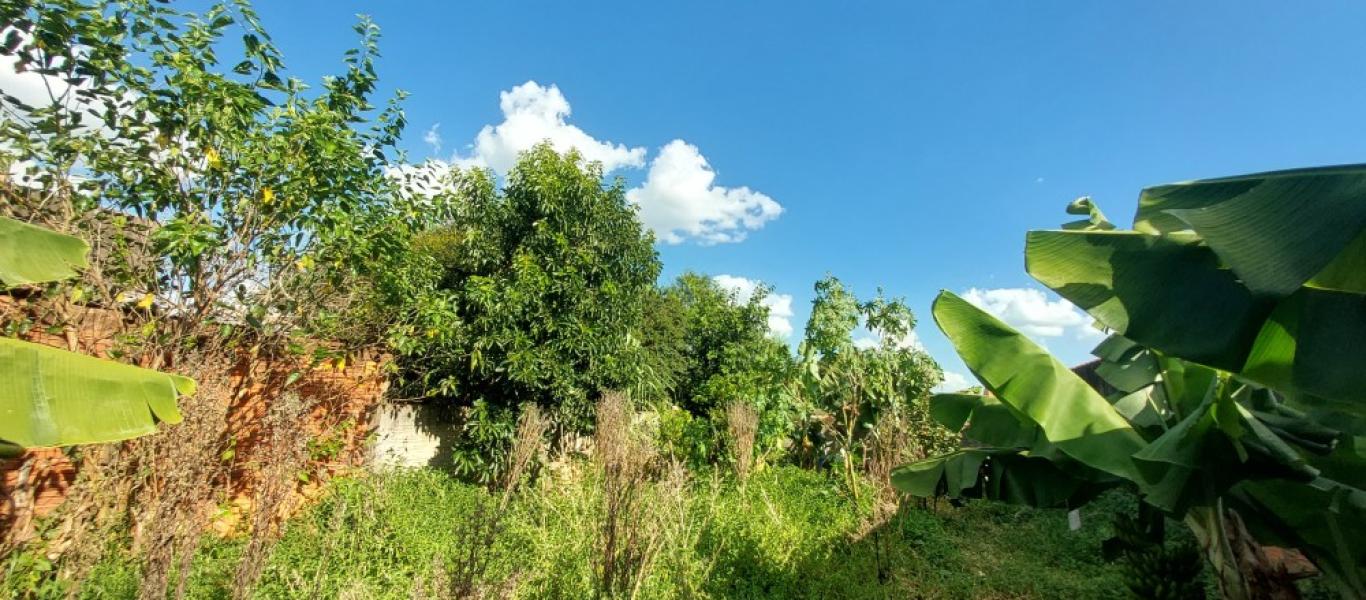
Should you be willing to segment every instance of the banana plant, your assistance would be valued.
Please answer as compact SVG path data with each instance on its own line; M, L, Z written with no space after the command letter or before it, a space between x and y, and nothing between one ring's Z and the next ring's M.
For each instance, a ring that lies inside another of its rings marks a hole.
M1067 212L1087 217L1058 230L1029 232L1025 260L1031 275L1088 312L1114 334L1098 347L1096 372L1114 391L1104 396L1027 338L947 291L936 300L933 317L991 396L941 395L931 400L936 418L950 427L967 425L963 451L901 467L893 481L910 494L992 498L1041 506L1077 507L1105 487L1122 486L1136 490L1147 504L1186 522L1201 541L1226 597L1255 597L1268 582L1238 541L1243 528L1259 541L1298 548L1348 596L1366 598L1366 429L1366 256L1366 167L1352 166L1278 172L1155 187L1142 192L1133 230L1117 230L1088 198L1072 203Z
M176 403L179 396L194 394L195 383L192 379L97 358L10 338L0 338L0 454L14 455L28 447L53 447L117 441L154 433L158 422L177 424L182 420ZM47 282L71 277L86 266L89 247L83 240L0 216L0 285L6 288Z

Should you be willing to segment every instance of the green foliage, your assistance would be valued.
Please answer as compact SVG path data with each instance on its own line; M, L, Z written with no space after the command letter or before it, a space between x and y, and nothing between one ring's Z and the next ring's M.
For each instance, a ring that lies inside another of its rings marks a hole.
M647 376L642 381L659 380L659 385L644 388L644 398L658 404L666 433L671 453L703 461L715 460L723 444L726 405L738 401L751 405L760 417L756 445L760 454L777 451L789 440L796 414L786 387L795 370L788 347L768 331L768 309L762 302L768 291L761 288L744 301L709 277L687 272L653 295L641 335ZM685 427L678 424L675 409L682 409L691 415Z
M1040 598L1108 598L1123 585L1120 569L1099 559L1099 548L1112 514L1132 507L1120 498L1107 498L1084 509L1083 531L1068 532L1064 514L982 502L947 511L907 509L869 531L870 503L851 503L843 486L822 473L788 466L756 472L743 490L702 472L675 498L652 497L652 502L683 500L683 528L667 535L637 594L645 598L843 598L900 597L971 599ZM256 598L326 597L355 594L376 598L404 598L441 591L441 577L469 550L459 532L465 519L478 518L475 507L489 492L429 469L338 482L320 503L288 523L283 539L272 549ZM573 478L520 494L508 509L508 525L488 549L488 568L478 585L480 593L521 598L592 596L591 563L599 498L592 478ZM194 559L189 581L191 598L227 597L234 559L242 542L207 542ZM82 587L88 597L128 597L136 587L138 566L125 555L111 555L94 569ZM4 565L9 575L0 585L0 593L18 590L36 556L17 552ZM878 578L877 555L890 552L887 577ZM66 583L56 583L49 596L61 596Z
M0 163L19 167L20 174L4 190L6 212L90 239L102 248L77 284L88 301L111 307L135 297L181 316L175 323L154 319L149 341L184 344L208 322L242 323L259 338L319 328L356 303L348 283L364 277L380 292L398 284L387 280L406 236L444 211L430 202L417 206L384 175L404 119L396 102L379 111L369 102L376 86L377 27L363 19L356 27L361 45L343 57L344 72L313 89L285 74L282 58L246 2L215 4L200 14L182 12L163 3L58 1L6 4L4 22L14 27L1 52L17 61L17 69L47 76L51 91L41 103L6 95L0 101ZM351 326L363 330L378 323L355 319ZM375 333L353 334L374 341Z
M831 275L815 284L816 295L800 351L796 392L826 425L815 432L826 460L839 460L849 473L866 459L865 442L880 417L900 420L912 434L913 454L920 456L950 448L951 432L929 419L927 400L932 387L942 379L939 367L923 350L904 343L916 324L913 314L902 299L890 299L880 294L862 303ZM854 332L861 322L879 338L873 344L864 346L855 343Z
M391 342L401 355L412 395L442 399L464 409L471 452L496 453L512 408L529 401L547 407L567 431L587 431L591 426L591 402L601 390L632 386L640 361L640 341L634 336L643 318L644 303L660 268L651 239L625 200L623 183L603 184L600 165L583 165L578 153L559 154L545 143L524 154L498 191L487 173L456 174L434 198L457 208L444 224L414 240L416 271L426 277L409 301L408 319L389 333ZM488 475L483 466L459 465L466 473Z
M993 420L993 408L1010 427L973 427L966 434L986 447L908 466L897 474L903 488L922 495L932 490L1034 503L1084 501L1096 485L1132 484L1149 504L1186 521L1199 540L1226 596L1247 597L1250 583L1266 579L1231 549L1240 534L1226 523L1231 507L1261 541L1298 547L1346 594L1361 595L1366 577L1366 555L1334 541L1361 538L1366 517L1366 455L1360 451L1362 426L1359 344L1344 342L1366 335L1359 313L1364 291L1358 267L1365 259L1366 209L1359 199L1366 167L1334 167L1262 174L1164 186L1143 191L1134 231L1115 231L1091 203L1068 211L1092 216L1061 231L1030 232L1026 250L1029 273L1118 332L1097 347L1095 373L1115 392L1104 398L1018 333L947 292L936 301L935 318L973 372L1000 402L971 401L965 396L935 398L946 407L936 415L960 427L967 418ZM977 480L989 465L993 486Z

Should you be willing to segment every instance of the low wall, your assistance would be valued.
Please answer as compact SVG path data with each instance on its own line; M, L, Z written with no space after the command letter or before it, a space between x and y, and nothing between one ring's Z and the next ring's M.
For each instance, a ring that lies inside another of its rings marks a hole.
M262 421L274 400L286 393L297 393L310 408L302 428L316 443L312 449L308 469L319 477L299 484L295 493L307 497L318 488L318 479L366 463L378 418L377 412L388 386L384 355L352 356L344 362L330 362L311 368L298 359L244 359L228 374L232 393L219 401L227 402L226 438L233 440L228 482L229 506L212 526L221 533L235 532L251 509L259 462ZM76 479L78 466L63 449L33 449L14 459L0 461L0 540L21 541L33 536L32 520L50 514L62 505ZM123 329L119 311L83 308L76 315L67 315L70 325L56 332L34 326L25 340L104 358ZM0 295L0 323L21 310L12 298ZM290 375L297 372L301 377L290 383Z

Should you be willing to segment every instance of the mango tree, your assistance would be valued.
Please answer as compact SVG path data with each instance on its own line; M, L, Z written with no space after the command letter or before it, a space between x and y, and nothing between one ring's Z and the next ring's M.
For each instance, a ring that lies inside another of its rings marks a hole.
M1027 237L1027 269L1032 276L1085 310L1115 334L1099 346L1097 373L1114 391L1104 396L1019 333L949 292L935 302L934 317L990 396L942 395L931 400L936 419L961 428L973 447L901 468L895 481L915 495L983 496L1043 506L1077 506L1107 487L1124 486L1138 490L1146 504L1185 521L1201 541L1227 597L1265 596L1276 582L1258 563L1258 548L1245 538L1298 548L1347 595L1366 596L1366 471L1366 351L1366 181L1366 166L1288 171L1161 186L1143 191L1133 231L1118 231L1087 198L1073 203L1068 211L1087 217L1055 231L1033 231Z

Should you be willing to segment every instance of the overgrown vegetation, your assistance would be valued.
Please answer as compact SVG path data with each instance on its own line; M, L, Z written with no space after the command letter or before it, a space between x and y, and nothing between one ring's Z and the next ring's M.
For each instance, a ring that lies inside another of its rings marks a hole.
M659 284L660 260L620 181L604 181L602 167L544 142L527 151L508 174L408 162L395 148L403 129L402 94L376 107L378 27L362 18L338 74L310 87L292 76L246 0L217 4L198 14L147 1L33 0L0 4L4 55L43 80L45 98L0 96L0 230L9 249L42 226L92 250L85 264L4 266L1 322L6 348L57 335L74 351L83 320L100 314L115 322L114 345L80 350L200 382L197 395L181 401L182 422L147 437L68 450L80 473L61 509L23 539L5 539L2 592L19 597L881 597L970 598L1164 596L1299 594L1284 571L1268 570L1264 542L1301 551L1345 595L1362 593L1361 513L1361 350L1366 168L1341 167L1198 182L1145 191L1134 231L1119 232L1088 199L1068 207L1085 220L1029 236L1029 272L1113 329L1090 384L999 320L946 292L933 315L985 388L930 398L942 372L914 340L915 317L904 300L882 293L861 299L832 274L816 282L811 314L796 352L769 331L764 287L742 296L700 273ZM393 397L443 406L458 426L452 462L427 470L351 474L316 487L321 501L301 508L298 491L345 451L362 422L329 411L327 394L296 385L314 368L337 369L371 349L390 354ZM218 537L204 528L239 486L249 489L250 514ZM39 401L2 398L6 414L44 416ZM27 445L68 445L71 439L6 432ZM251 416L240 402L250 389L263 396L264 414ZM242 420L250 421L255 453L238 456ZM136 419L139 435L153 431L162 411ZM1289 242L1266 243L1267 214ZM1076 509L1085 525L1068 529L1061 509ZM304 416L322 414L322 433L307 431Z
M1069 533L1063 512L1022 509L987 502L935 510L907 509L880 528L894 541L888 580L877 578L875 548L861 526L870 513L868 502L854 503L840 480L799 467L783 466L756 473L744 489L729 484L727 475L713 471L695 473L680 489L652 486L644 492L665 520L650 564L640 572L637 597L859 598L892 596L934 598L1110 598L1123 585L1119 567L1100 559L1100 544L1107 536L1109 515L1132 509L1132 500L1117 495L1084 510L1084 530ZM442 597L440 582L463 561L467 546L458 526L477 515L475 504L492 499L487 491L436 471L420 470L335 482L331 493L309 512L291 522L264 569L256 595L261 598L320 597ZM537 484L509 505L505 528L486 552L487 567L475 584L484 594L520 597L593 597L599 556L596 542L603 504L598 473L584 465L569 475ZM189 581L190 598L226 597L243 542L210 540L195 559ZM128 597L136 589L137 565L127 557L112 556L96 567L84 588L91 597ZM5 585L25 581L28 573L12 571Z

